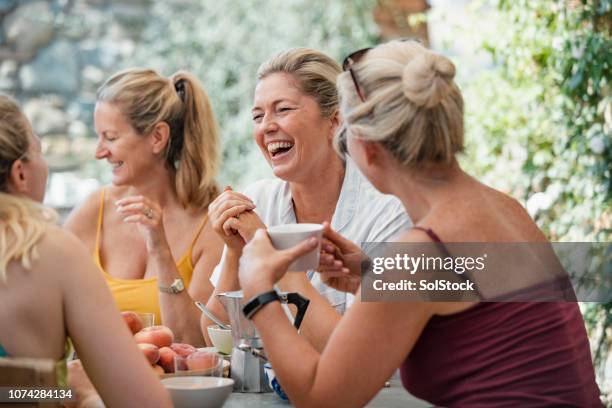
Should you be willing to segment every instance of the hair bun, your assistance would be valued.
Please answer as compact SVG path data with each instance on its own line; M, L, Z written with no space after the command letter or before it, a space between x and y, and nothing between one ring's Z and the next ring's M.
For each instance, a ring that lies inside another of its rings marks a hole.
M442 76L449 79L454 79L455 73L455 67L453 63L447 57L439 55L434 55L434 68L437 73Z
M417 55L407 63L403 70L402 79L402 85L404 94L408 100L418 107L432 108L438 104L446 94L451 84L449 82L454 78L455 72L455 66L448 58L441 56L429 51L425 51Z

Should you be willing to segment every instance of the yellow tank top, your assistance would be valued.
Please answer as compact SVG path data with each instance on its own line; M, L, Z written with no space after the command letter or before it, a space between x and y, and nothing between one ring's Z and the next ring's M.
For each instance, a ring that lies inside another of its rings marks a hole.
M123 279L112 276L105 271L101 261L100 251L100 247L105 196L105 190L101 191L96 240L93 257L94 261L101 271L109 286L118 308L122 311L133 311L137 313L154 313L155 317L155 324L162 324L159 303L159 292L158 288L157 277L142 279ZM192 251L195 243L201 231L207 220L207 216L205 216L185 254L180 258L176 264L179 273L184 282L186 288L189 287L192 278L194 267L192 263Z

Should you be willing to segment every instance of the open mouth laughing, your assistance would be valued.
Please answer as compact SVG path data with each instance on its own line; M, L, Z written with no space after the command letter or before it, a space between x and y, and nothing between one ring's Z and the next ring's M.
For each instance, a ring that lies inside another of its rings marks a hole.
M267 149L272 158L276 158L281 156L289 152L293 147L295 143L288 141L275 141L267 144Z
M112 163L112 162L110 163L112 167L112 169L113 171L121 167L124 163L123 161L119 161L119 162Z

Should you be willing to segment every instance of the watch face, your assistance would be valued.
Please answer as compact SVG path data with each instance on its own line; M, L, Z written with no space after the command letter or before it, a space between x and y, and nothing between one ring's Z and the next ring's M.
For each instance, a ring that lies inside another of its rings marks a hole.
M180 291L184 290L184 284L182 279L176 279L172 286L178 291Z
M169 287L158 286L159 290L165 293L177 294L178 293L182 292L185 288L183 280L179 278L176 278Z

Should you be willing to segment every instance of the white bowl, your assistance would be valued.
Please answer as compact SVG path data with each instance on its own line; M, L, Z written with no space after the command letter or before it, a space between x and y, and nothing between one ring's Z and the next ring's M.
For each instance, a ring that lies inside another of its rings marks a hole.
M221 408L232 391L234 382L233 379L216 377L174 377L162 379L161 382L169 392L176 408Z
M208 334L213 345L220 353L227 354L231 354L233 345L233 342L231 330L222 329L217 325L211 325L207 327Z

